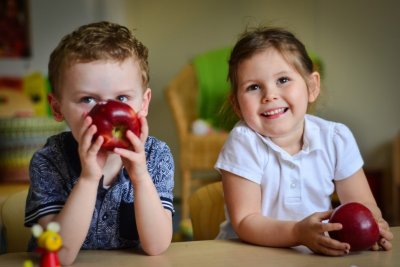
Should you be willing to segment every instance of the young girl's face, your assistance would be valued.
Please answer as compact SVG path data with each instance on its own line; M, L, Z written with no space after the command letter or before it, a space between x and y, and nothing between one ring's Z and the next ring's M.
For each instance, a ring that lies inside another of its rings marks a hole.
M303 78L284 58L275 48L267 48L240 63L238 67L238 83L237 98L242 118L252 129L261 134L273 138L291 137L293 138L300 139L303 133L304 117L309 103L313 102L317 98L319 91L319 73L312 73L309 78L309 89Z
M50 95L50 102L54 115L57 120L65 120L70 128L76 140L84 118L96 103L112 99L124 102L132 107L141 116L146 116L151 96L151 92L148 87L145 91L143 88L140 66L132 57L122 62L100 60L87 63L77 63L66 69L61 77L60 100Z

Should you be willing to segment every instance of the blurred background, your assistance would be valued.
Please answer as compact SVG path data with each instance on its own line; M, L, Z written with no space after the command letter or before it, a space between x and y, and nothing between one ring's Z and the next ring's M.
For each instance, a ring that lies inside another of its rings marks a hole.
M181 176L179 169L179 146L176 126L165 97L165 89L175 75L197 55L210 50L233 45L242 31L247 27L267 25L284 27L294 32L322 61L324 67L323 96L318 112L323 118L344 123L353 131L365 161L365 166L376 178L382 208L389 221L394 218L392 201L397 201L393 196L393 141L400 129L400 91L398 79L400 75L400 41L399 18L400 0L338 0L334 1L318 0L200 0L196 1L172 0L167 1L155 0L15 0L17 4L25 5L29 48L27 53L16 56L0 56L0 77L24 77L33 73L47 74L47 64L49 55L63 36L83 24L103 20L120 23L134 30L137 37L150 49L150 82L153 93L149 117L150 133L168 143L174 156L176 164L176 180L175 197L180 198Z

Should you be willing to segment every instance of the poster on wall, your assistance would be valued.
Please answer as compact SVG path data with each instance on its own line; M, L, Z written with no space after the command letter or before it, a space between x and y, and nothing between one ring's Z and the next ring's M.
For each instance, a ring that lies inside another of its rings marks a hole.
M27 58L31 55L29 23L29 0L0 0L0 59L5 58Z

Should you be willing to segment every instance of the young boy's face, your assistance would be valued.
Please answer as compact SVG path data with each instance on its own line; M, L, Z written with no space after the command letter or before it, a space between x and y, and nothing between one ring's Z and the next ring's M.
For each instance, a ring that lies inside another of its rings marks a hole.
M87 63L77 63L66 69L61 78L60 97L58 100L52 94L49 98L54 116L59 121L64 120L66 121L76 140L84 118L96 103L112 99L124 102L132 107L141 116L147 116L149 103L151 98L151 92L149 88L143 88L141 72L138 62L131 58L121 62L101 60Z

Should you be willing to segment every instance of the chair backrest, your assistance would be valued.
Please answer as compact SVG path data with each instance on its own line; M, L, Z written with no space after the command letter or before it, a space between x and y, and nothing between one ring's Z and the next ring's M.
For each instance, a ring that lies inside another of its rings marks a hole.
M222 182L215 182L204 186L196 190L191 196L189 201L191 221L192 221L193 232L193 236L194 240L206 240L215 239L219 231L219 227L221 223L225 220L224 207L224 199L223 195Z
M4 229L5 238L6 244L6 250L9 254L9 252L22 252L27 251L28 242L31 236L31 229L24 226L25 206L27 196L28 192L28 189L23 189L25 190L13 194L6 199L3 204L1 211L1 216Z
M180 141L184 141L189 133L192 122L198 118L197 109L197 104L198 84L193 65L192 64L188 64L182 68L182 69L167 87L165 91L168 103L171 108L173 117L177 127Z

